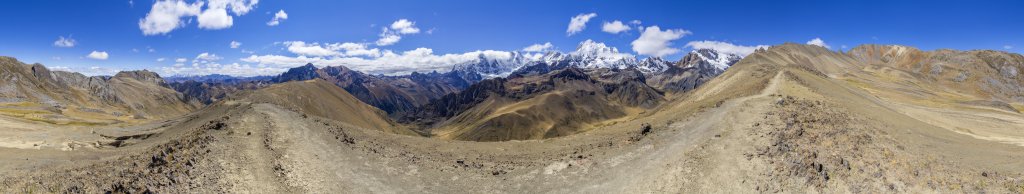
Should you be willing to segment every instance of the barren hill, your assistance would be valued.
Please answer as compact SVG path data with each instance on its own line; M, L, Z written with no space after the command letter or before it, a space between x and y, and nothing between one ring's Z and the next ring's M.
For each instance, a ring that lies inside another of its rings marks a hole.
M411 117L417 119L435 120L422 124L432 125L424 129L434 136L444 139L451 139L481 141L499 141L549 138L570 135L638 115L646 108L652 108L658 105L663 99L662 93L644 84L644 77L636 70L622 70L594 69L589 72L575 67L571 67L541 75L527 76L515 76L508 79L492 79L475 84L462 92L448 95L425 106L424 110Z
M121 72L111 77L98 76L88 77L78 73L51 71L40 64L27 65L9 57L0 57L0 114L30 120L56 124L75 124L98 125L154 119L167 118L182 115L198 108L198 103L188 100L181 94L169 88L157 74L145 70L137 71Z
M314 79L305 81L295 81L278 84L252 92L242 98L253 103L270 103L299 112L335 120L368 129L373 129L401 134L416 134L398 126L387 118L386 113L357 99L346 91L322 79Z

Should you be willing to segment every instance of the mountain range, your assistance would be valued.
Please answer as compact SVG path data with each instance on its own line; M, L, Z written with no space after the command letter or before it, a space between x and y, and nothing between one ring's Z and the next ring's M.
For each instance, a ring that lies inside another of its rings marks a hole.
M502 78L511 76L542 75L554 71L569 68L590 69L613 69L618 70L635 69L649 78L644 81L660 90L674 92L689 90L724 71L731 64L739 60L741 56L730 54L719 54L714 50L706 49L696 50L690 53L681 61L673 63L657 57L637 60L635 56L619 52L617 48L609 47L602 43L589 40L580 43L574 52L564 53L551 51L543 55L530 55L512 51L509 57L501 58L493 58L486 55L480 55L477 60L454 65L451 71L443 73L433 72L396 76L374 75L353 70L343 66L318 67L314 64L293 68L278 76L249 78L234 78L229 76L177 77L171 85L177 90L203 102L210 103L232 91L257 88L275 83L316 79L324 79L344 89L359 99L384 111L396 119L417 111L417 107L423 106L446 95L459 92L485 79Z

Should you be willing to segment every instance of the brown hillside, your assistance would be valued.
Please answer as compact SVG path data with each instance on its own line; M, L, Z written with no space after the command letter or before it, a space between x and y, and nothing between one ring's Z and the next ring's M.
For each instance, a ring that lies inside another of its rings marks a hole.
M277 84L255 91L243 98L255 103L271 103L297 111L313 115L336 120L365 128L410 135L415 133L398 126L387 118L386 113L357 99L349 93L335 85L321 79L303 81L295 81Z

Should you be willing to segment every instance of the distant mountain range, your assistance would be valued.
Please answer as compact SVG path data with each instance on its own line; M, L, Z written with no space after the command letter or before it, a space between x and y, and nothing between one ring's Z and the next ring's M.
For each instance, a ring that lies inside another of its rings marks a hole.
M588 72L598 69L633 72L640 76L643 84L659 91L678 92L689 90L723 72L730 65L740 60L742 56L721 53L710 49L699 49L690 53L679 62L671 62L655 56L640 61L633 55L619 52L618 49L592 40L588 40L580 43L575 51L567 53L554 52L527 54L512 51L508 57L499 57L480 55L477 60L454 65L452 70L444 73L432 72L396 76L372 75L340 66L317 67L313 63L290 69L278 76L248 77L235 77L224 75L215 75L168 78L172 87L204 103L212 103L234 91L260 88L275 83L315 79L323 79L343 88L357 98L386 112L396 118L405 117L418 111L417 108L425 105L446 95L458 93L486 79L527 77L532 76L542 76L554 71L572 68Z
M608 46L603 43L587 40L580 43L574 51L567 53L563 53L555 51L550 51L542 55L531 55L512 51L510 57L504 58L489 58L482 54L478 60L455 65L452 71L474 72L487 78L504 77L521 68L539 63L544 63L559 67L573 67L585 69L605 68L614 69L623 69L634 68L646 73L657 73L667 70L673 64L659 57L653 57L642 60L638 60L636 56L626 53L619 52L617 48ZM690 54L696 54L708 64L713 64L714 68L724 71L729 65L738 61L742 56L731 54L720 54L714 50L708 49L699 49Z

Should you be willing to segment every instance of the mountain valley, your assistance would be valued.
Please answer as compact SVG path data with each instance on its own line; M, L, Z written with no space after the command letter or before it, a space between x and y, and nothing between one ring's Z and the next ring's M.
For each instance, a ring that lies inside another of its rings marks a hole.
M674 62L652 57L641 61L589 40L570 53L547 52L541 58L515 57L505 61L485 59L456 66L449 72L414 73L407 75L372 75L340 66L307 65L293 68L280 75L256 78L175 78L171 82L150 71L126 71L107 77L48 70L40 64L28 65L9 57L2 58L0 123L7 127L0 136L0 192L148 192L313 193L339 191L349 193L738 193L756 192L843 193L915 192L1024 193L1024 85L1024 55L990 50L921 50L901 45L861 45L839 53L820 46L790 43L760 48L745 56L712 49L695 49Z

